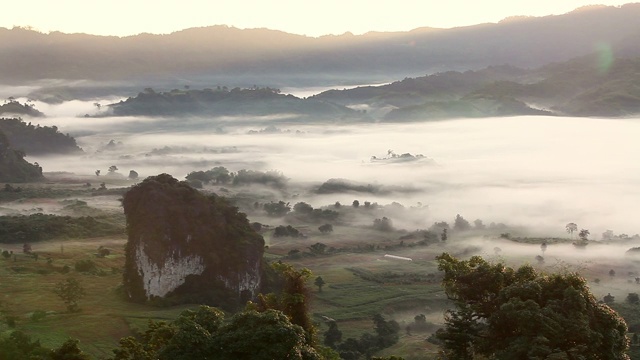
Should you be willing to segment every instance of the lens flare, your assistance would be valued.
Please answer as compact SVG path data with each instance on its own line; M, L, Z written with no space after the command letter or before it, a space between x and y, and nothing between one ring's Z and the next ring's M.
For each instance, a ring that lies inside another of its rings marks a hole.
M597 69L600 74L607 74L613 64L614 60L613 52L611 48L610 44L604 43L600 43L596 45L597 61Z

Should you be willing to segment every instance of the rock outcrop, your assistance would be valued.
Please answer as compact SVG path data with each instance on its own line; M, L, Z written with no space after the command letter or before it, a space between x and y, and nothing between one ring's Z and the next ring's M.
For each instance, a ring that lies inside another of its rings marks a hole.
M197 302L230 307L255 297L260 290L263 281L263 263L264 239L251 228L245 215L229 204L223 198L213 195L208 197L165 173L144 180L126 193L123 199L123 204L127 222L128 239L124 277L125 291L132 301L144 301L155 298L169 298L179 302Z

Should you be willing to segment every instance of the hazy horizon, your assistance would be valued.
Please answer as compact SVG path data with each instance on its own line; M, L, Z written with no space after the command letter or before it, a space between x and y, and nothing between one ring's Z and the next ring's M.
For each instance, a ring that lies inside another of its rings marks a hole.
M15 26L31 28L45 33L58 31L68 33L83 33L95 35L124 37L146 33L166 34L190 28L223 25L245 29L264 28L313 37L351 33L358 35L370 32L387 32L406 31L426 27L446 29L488 23L496 23L509 17L531 16L536 17L565 14L581 7L594 5L619 6L630 2L613 0L601 0L595 4L586 0L556 1L535 1L505 2L500 0L478 3L460 0L445 2L405 0L377 3L374 7L368 2L361 0L346 2L334 1L324 2L323 6L311 8L308 4L282 0L267 3L251 0L233 3L207 2L199 0L176 1L150 4L145 1L132 2L112 1L100 7L76 0L53 3L43 0L29 0L5 4L4 10L0 16L0 26L9 29ZM116 27L113 18L119 18ZM147 16L151 10L154 16Z

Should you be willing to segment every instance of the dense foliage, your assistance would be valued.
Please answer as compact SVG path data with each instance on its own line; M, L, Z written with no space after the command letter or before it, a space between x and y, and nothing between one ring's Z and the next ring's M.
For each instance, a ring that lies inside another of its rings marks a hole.
M443 286L448 297L455 302L456 308L447 312L445 318L445 329L438 332L437 336L442 342L448 359L473 359L480 354L493 359L553 359L626 360L629 341L626 335L627 326L623 319L607 305L599 303L591 293L584 278L575 273L555 274L539 274L528 264L514 270L499 263L491 264L477 255L464 262L444 253L438 257L439 270L444 271Z
M329 321L329 328L324 334L324 344L338 351L342 359L351 360L370 359L374 353L398 343L400 326L395 320L385 320L382 315L377 314L372 317L374 328L374 334L368 333L364 333L358 338L348 338L342 341L342 333L339 329L335 321Z
M306 342L304 330L300 326L293 324L285 314L276 310L267 310L263 312L248 310L236 314L226 323L224 319L224 313L215 308L202 306L196 310L188 310L182 313L179 318L171 322L151 322L147 331L138 338L128 337L120 340L120 347L114 351L114 360L179 360L204 359L227 360L263 360L279 359L320 360L320 355Z
M53 349L48 349L42 346L38 340L32 340L30 336L20 331L14 331L6 336L0 337L0 359L23 360L88 360L91 358L79 349L79 340L69 339L62 344L59 348Z
M22 215L14 216L0 216L0 243L13 243L34 242L48 240L58 238L84 238L123 234L124 230L121 225L114 224L100 217L85 216L81 217L62 216L38 213L26 216Z
M22 151L28 155L46 155L53 154L82 153L82 149L77 144L75 139L71 136L60 133L56 126L49 127L49 126L32 125L31 123L25 123L22 119L16 118L0 118L0 131L4 132L14 148Z

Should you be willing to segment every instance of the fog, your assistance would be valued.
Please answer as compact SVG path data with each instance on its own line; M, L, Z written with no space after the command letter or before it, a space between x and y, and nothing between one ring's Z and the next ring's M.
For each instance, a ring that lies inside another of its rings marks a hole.
M79 157L28 157L28 161L37 161L46 172L70 172L80 175L93 175L98 168L104 173L109 166L116 165L124 177L133 169L143 177L166 172L181 180L189 172L223 165L232 171L244 169L280 171L290 179L291 189L281 196L296 196L297 201L307 201L315 207L341 202L348 205L355 199L386 204L398 202L406 206L428 206L428 214L406 225L409 229L426 228L436 221L451 221L459 213L470 221L479 218L486 223L501 222L529 228L533 235L563 236L565 223L574 222L581 228L590 229L593 239L607 229L632 235L640 231L635 221L636 208L640 201L640 190L636 185L640 179L640 153L636 139L640 134L640 122L636 119L602 119L522 116L506 118L469 119L396 124L310 125L288 122L287 114L267 118L245 117L170 119L166 118L120 117L85 118L72 115L90 110L97 111L92 102L71 102L48 108L48 117L26 119L34 123L58 127L61 132L74 135L86 154ZM391 191L379 193L316 194L311 190L332 177L408 191ZM370 157L385 158L389 151L424 155L425 159L402 162L387 160L372 162ZM275 126L280 132L258 132L270 125ZM118 146L108 149L104 146L113 139ZM404 220L394 217L394 223L399 224Z

